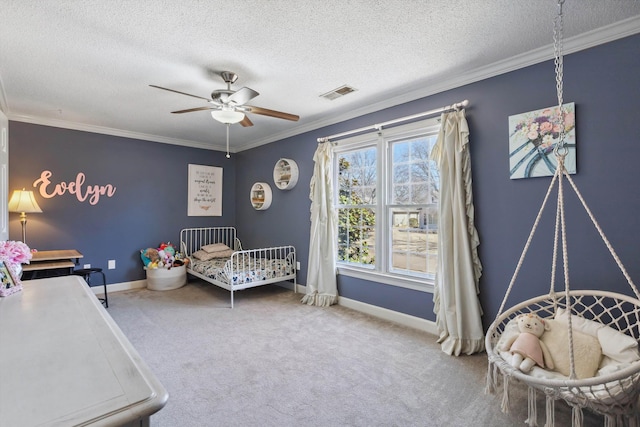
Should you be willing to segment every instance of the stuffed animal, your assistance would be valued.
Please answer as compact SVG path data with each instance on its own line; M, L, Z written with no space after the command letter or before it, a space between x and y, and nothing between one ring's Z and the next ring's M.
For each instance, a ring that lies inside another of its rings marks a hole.
M185 255L179 252L175 254L173 265L174 266L188 265L188 264L190 260L187 256L186 258Z
M166 254L167 253L172 256L175 256L176 252L175 247L169 242L165 243L164 241L163 243L161 243L158 249L160 250L164 250Z
M160 257L158 253L158 250L154 248L146 248L148 249L141 250L141 258L145 266L149 266L149 264L154 263L158 264L157 263L160 259Z
M173 266L174 257L170 252L165 249L162 249L157 251L160 259L159 264L160 267L171 268L172 264Z
M543 368L554 369L553 361L549 351L545 344L540 339L544 332L549 329L548 323L533 313L520 314L516 319L519 333L515 334L505 341L500 350L511 352L512 356L511 365L515 368L523 372L528 373L536 364Z

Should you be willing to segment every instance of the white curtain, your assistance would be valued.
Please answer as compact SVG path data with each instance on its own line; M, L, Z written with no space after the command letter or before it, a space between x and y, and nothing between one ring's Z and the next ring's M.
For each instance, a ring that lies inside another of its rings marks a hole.
M481 320L482 311L478 297L479 290L478 284L482 269L477 253L479 241L474 222L474 210L472 194L471 168L468 145L469 141L469 132L464 110L441 114L442 126L435 146L432 151L431 158L436 161L440 172L440 204L439 209L438 264L434 295L434 312L442 351L450 355L471 354L484 351L484 335Z
M315 163L314 170L310 185L311 213L311 223L308 268L306 287L307 291L301 302L311 305L322 306L329 306L338 302L336 271L337 245L337 216L333 204L333 183L332 150L330 142L319 143L313 158Z

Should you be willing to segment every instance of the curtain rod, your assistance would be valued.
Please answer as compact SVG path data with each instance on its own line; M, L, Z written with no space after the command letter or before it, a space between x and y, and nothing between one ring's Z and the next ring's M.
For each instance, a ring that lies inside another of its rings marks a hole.
M416 119L435 114L457 109L464 108L469 104L468 99L454 104L428 111L392 120L381 123L368 126L341 133L328 136L316 139L319 143L328 142L329 140L359 133L370 130L377 130L379 131L385 126Z

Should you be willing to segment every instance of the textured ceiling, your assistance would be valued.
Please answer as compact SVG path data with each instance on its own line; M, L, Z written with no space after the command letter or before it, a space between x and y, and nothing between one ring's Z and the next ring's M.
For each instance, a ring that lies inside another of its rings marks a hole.
M0 15L0 107L11 120L15 120L222 150L225 144L225 126L213 120L207 111L172 115L171 111L208 105L205 101L148 87L153 84L208 98L213 90L226 88L218 73L229 69L240 76L233 89L247 86L261 93L249 104L300 115L298 123L250 113L254 127L231 126L231 151L240 151L420 97L552 57L552 22L557 10L556 0L238 0L232 1L172 0L3 0ZM565 0L565 53L640 32L640 0ZM346 83L358 91L330 102L319 96Z

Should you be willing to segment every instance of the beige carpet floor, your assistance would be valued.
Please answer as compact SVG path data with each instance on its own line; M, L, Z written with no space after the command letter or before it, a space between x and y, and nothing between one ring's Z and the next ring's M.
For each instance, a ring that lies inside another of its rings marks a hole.
M501 394L489 395L484 393L487 365L486 354L452 357L442 353L434 336L338 306L319 308L300 304L301 294L273 285L237 292L235 309L229 309L229 292L197 280L174 291L137 290L110 294L108 311L169 392L168 405L150 418L154 427L255 426L515 426L524 425L527 405L525 386L511 384L511 411L507 415L500 411ZM571 410L560 401L556 405L555 426L570 426ZM584 427L603 426L603 418L585 411ZM544 425L544 398L538 393L538 423Z

